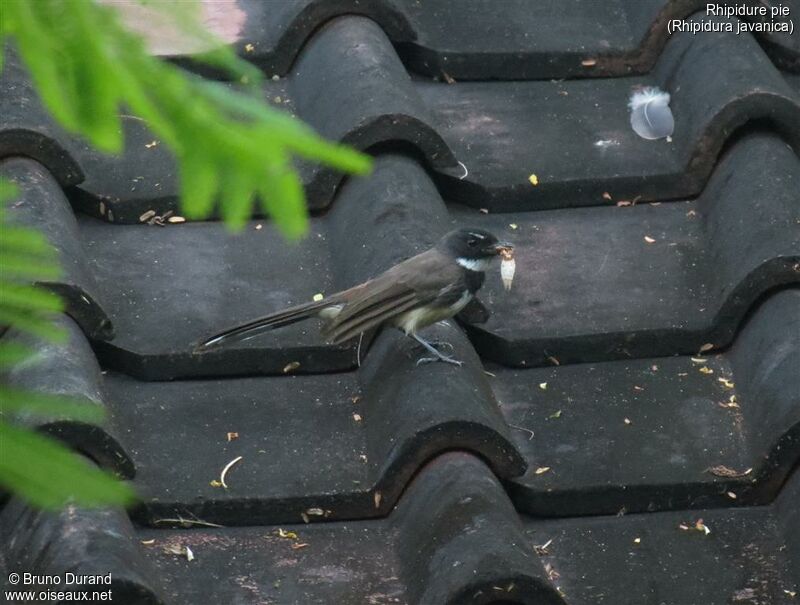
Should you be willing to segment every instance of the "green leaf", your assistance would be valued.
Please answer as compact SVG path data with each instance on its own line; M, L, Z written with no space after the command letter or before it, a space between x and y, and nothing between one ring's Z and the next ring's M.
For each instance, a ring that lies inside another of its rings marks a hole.
M22 1L4 2L3 12L15 12L12 21L16 27L10 32L15 38L18 48L30 71L32 79L46 107L68 130L75 131L78 123L75 107L75 99L65 94L64 83L58 62L53 59L61 53L52 45L60 39L58 32L48 31L40 19L41 14L47 15L57 6L52 2L28 2Z
M58 509L69 503L86 506L126 505L134 499L134 493L129 485L98 469L57 441L37 433L0 422L0 483L33 505L48 509Z
M55 294L43 288L31 285L24 285L6 282L0 291L0 306L5 307L15 307L19 309L32 310L53 313L57 313L63 311L64 305L62 300Z
M123 142L120 122L117 112L117 86L113 63L108 60L106 48L102 43L102 37L93 34L101 27L96 18L97 12L87 3L78 3L72 10L83 31L81 44L74 48L77 78L82 90L79 111L84 131L98 148L111 153L121 152Z
M0 203L5 203L17 197L18 193L18 187L14 183L9 180L5 178L0 178Z
M53 416L67 418L78 421L99 423L104 419L105 413L102 407L96 404L82 402L68 396L40 393L10 388L0 385L0 411L5 414L10 412L42 416Z
M0 369L5 369L23 361L31 355L32 351L29 347L16 342L8 342L0 339Z
M4 220L2 229L0 232L0 255L5 251L12 251L34 255L37 255L43 258L55 259L56 255L46 238L39 232L29 228L7 224Z
M253 196L251 186L245 174L234 167L230 167L223 176L222 199L222 206L223 216L231 229L241 229L251 213Z
M307 227L304 195L291 161L297 156L361 175L370 170L371 160L367 155L322 138L298 119L263 102L262 89L254 85L263 78L257 68L235 55L229 46L212 38L184 7L155 2L154 6L210 49L193 59L218 67L251 84L248 88L206 80L147 54L142 40L119 25L118 10L95 2L66 3L61 0L40 0L28 2L5 0L2 32L12 37L46 106L66 129L80 132L105 150L118 150L122 140L116 109L121 105L145 121L155 137L173 149L178 160L181 177L181 206L185 214L196 218L208 215L216 199L222 196L222 215L231 227L241 226L252 213L252 197L260 192L264 208L273 215L279 227L287 234L296 235ZM279 166L287 168L276 171L276 183L264 185L265 170ZM267 188L274 194L263 196Z
M0 251L0 269L4 277L13 276L21 279L32 280L55 280L60 274L60 270L58 266L51 261L49 262L43 261L39 258L28 255L19 255L7 253ZM0 250L2 250L2 245L0 245ZM6 280L1 280L1 284Z
M186 216L193 218L204 218L212 211L219 185L219 180L216 166L201 155L196 153L186 153L181 157L180 168L181 197Z
M303 234L308 228L308 218L304 201L302 184L296 173L285 164L269 171L269 175L261 189L260 199L265 212L273 216L276 222L289 237L297 237Z
M54 316L39 316L26 311L12 308L0 304L0 325L12 326L18 330L27 332L53 342L64 342L67 336L66 332L58 328L53 322Z
M250 85L253 89L257 90L257 86L263 81L263 73L255 66L236 55L230 47L226 45L221 45L208 51L192 55L192 60L214 67L219 68L226 72L238 82Z

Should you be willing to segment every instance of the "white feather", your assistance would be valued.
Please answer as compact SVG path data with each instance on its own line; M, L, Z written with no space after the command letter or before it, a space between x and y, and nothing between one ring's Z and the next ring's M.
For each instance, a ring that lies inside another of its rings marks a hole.
M671 98L669 93L663 91L657 87L644 87L633 92L629 101L628 105L631 110L635 110L643 106L656 102L664 104L669 104Z
M653 140L672 136L674 129L674 119L669 104L671 98L669 93L663 91L656 87L647 87L633 92L628 104L631 111L630 122L634 131L643 138Z

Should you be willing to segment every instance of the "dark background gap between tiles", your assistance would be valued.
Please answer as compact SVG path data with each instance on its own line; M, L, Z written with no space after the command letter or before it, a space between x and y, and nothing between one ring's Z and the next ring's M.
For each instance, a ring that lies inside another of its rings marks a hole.
M109 411L103 428L58 418L20 420L57 436L97 463L132 481L144 500L131 511L37 513L12 498L0 513L5 569L115 574L114 590L125 602L340 603L790 603L800 574L797 461L800 456L800 177L797 76L782 70L796 69L796 36L660 35L663 20L698 11L698 2L615 2L594 17L583 2L508 3L502 12L478 2L456 16L447 3L287 2L268 16L258 2L238 3L247 18L237 49L271 75L287 76L265 84L265 97L308 121L322 133L376 154L375 172L368 178L345 180L331 171L301 165L314 218L308 239L286 246L268 221L254 221L235 239L216 221L167 226L136 225L143 212L176 210L172 158L138 120L126 120L128 147L121 159L100 156L57 129L41 110L17 60L10 56L1 78L0 171L20 184L23 194L12 215L41 229L56 246L67 271L52 287L67 297L69 342L55 347L32 341L42 365L15 367L6 378L18 386L78 396ZM195 341L220 327L351 285L428 246L449 228L469 224L488 228L517 243L519 270L510 294L491 273L481 296L489 318L471 315L430 330L450 342L466 367L416 366L413 343L390 331L358 348L322 344L313 321L200 357L190 352ZM658 84L672 94L677 128L672 143L640 141L630 130L626 104L632 88ZM238 455L225 490L209 484Z

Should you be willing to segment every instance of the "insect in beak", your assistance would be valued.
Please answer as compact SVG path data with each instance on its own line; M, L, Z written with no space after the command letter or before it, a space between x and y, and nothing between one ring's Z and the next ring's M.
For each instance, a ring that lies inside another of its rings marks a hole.
M506 242L499 242L494 245L494 250L496 254L501 256L504 258L513 258L513 252L514 248L513 244Z
M516 267L513 253L514 249L513 245L502 242L495 245L496 253L502 257L501 268L501 278L506 291L510 291L513 281Z

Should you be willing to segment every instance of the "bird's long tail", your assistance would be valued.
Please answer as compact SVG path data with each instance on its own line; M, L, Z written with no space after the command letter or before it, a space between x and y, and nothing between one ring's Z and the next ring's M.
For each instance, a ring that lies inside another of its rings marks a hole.
M336 306L337 302L330 298L323 300L302 304L259 318L238 326L230 328L215 335L198 344L195 350L205 350L231 343L246 340L261 333L302 321L314 316L324 309Z

